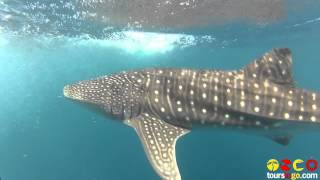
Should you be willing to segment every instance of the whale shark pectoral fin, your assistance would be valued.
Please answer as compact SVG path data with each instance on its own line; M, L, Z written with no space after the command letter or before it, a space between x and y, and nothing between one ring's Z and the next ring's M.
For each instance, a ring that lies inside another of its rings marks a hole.
M292 58L291 51L287 48L280 48L278 49L273 49L269 52L266 53L261 57L255 60L255 61L244 68L244 72L245 76L251 78L255 78L258 80L269 80L269 81L277 84L290 86L294 87L294 81L292 75Z
M162 120L155 117L144 114L130 120L126 120L125 123L133 127L136 131L143 145L144 149L149 161L156 172L165 180L181 180L181 178L176 160L175 149L177 139L190 131L170 124L169 124Z
M276 136L268 136L268 138L277 143L284 146L288 146L289 145L292 138L291 136L287 135L280 135Z

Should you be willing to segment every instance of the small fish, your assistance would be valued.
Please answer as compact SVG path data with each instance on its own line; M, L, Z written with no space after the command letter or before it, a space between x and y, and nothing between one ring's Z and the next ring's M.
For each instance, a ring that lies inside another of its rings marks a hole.
M312 92L297 88L292 77L292 58L290 50L286 48L271 50L242 69L235 71L226 71L160 68L146 69L137 71L123 72L116 74L65 86L63 91L66 97L99 106L107 113L112 115L119 120L135 129L143 145L146 154L153 168L162 179L169 180L180 180L181 178L176 160L175 147L176 141L181 137L196 128L213 126L217 128L233 130L240 129L244 132L252 132L257 133L283 145L288 145L292 136L292 132L288 125L294 125L298 127L305 125L313 125L320 122L320 102L318 93Z

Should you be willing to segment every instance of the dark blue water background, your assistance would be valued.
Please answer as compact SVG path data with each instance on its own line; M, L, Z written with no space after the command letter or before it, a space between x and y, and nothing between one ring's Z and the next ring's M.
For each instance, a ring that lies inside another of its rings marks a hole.
M7 29L0 34L0 177L4 180L111 180L134 179L159 179L149 164L139 141L133 129L83 106L63 98L62 89L65 84L125 70L138 69L149 67L181 67L213 69L239 69L267 51L274 47L290 47L293 53L294 69L294 77L299 87L320 91L320 61L319 57L320 47L320 17L319 6L308 7L302 12L290 12L280 21L263 26L238 22L215 27L185 30L179 33L191 38L181 42L173 41L164 34L151 34L147 43L159 36L164 39L165 45L151 49L145 48L146 41L135 40L127 42L125 37L122 43L108 39L72 37L65 34L59 35L14 33ZM320 160L320 132L308 132L296 135L289 146L284 147L264 138L230 131L226 132L213 130L194 131L177 142L177 159L183 180L205 180L214 179L235 180L256 180L265 179L267 171L266 162L271 158L281 159L288 158L293 160L299 158L304 159L315 158Z

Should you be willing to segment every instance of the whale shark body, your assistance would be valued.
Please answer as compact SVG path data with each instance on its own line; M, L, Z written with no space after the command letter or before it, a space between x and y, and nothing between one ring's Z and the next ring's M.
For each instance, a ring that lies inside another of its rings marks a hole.
M283 145L288 145L292 135L285 124L294 124L298 125L307 124L313 125L320 122L320 115L318 98L320 94L296 88L292 75L292 59L290 49L273 49L239 71L223 71L161 68L147 69L136 71L124 72L91 80L84 81L64 87L64 95L69 98L97 105L105 111L135 129L143 145L146 154L153 168L162 179L169 180L180 180L181 178L176 160L175 149L176 140L196 128L211 126L216 128L252 130Z

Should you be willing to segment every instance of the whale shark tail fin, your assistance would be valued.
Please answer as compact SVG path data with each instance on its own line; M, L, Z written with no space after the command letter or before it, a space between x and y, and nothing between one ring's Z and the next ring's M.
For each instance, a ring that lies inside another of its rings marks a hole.
M250 64L244 68L244 73L247 78L255 78L260 81L268 80L274 83L282 85L290 86L294 86L294 81L292 77L292 58L291 51L287 48L280 48L276 49L273 49L254 61L254 62Z

